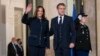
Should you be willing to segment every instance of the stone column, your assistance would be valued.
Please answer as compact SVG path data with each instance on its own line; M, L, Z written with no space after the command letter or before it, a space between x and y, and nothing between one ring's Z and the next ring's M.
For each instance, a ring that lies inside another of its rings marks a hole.
M96 11L97 21L96 19L97 25L97 56L100 56L100 0L96 0Z
M95 12L96 14L95 9L95 0L84 0L84 8L85 12L88 16L88 21L90 22L87 23L89 27L90 31L91 42L92 46L92 53L90 53L90 56L96 56L96 52L97 54L96 49L97 45L96 44L96 38L97 40L96 35L96 19Z
M6 34L5 21L5 6L1 4L1 0L0 1L0 56L6 56Z
M1 0L0 1L0 23L1 21ZM0 52L0 56L1 56L1 51ZM1 50L1 46L0 46L0 50ZM0 44L1 45L1 41Z

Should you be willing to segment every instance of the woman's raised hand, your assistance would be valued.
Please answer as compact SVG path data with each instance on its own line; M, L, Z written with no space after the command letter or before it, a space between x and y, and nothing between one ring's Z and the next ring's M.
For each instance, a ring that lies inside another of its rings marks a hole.
M32 4L31 3L29 4L28 5L26 8L25 12L26 14L30 12L32 9Z

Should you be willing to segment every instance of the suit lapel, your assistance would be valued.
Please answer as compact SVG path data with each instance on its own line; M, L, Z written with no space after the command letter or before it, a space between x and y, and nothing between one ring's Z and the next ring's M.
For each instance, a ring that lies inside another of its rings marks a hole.
M55 25L57 28L58 22L58 17L56 17L55 20Z
M63 29L66 24L66 16L64 14L64 17L62 27L63 27Z

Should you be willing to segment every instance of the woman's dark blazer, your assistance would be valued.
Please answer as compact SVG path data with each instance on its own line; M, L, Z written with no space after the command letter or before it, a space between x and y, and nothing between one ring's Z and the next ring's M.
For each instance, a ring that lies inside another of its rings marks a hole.
M23 23L29 26L30 30L30 34L28 38L28 45L31 46L36 46L45 47L49 47L49 39L47 35L48 35L49 29L49 24L48 20L44 18L42 19L41 20L36 17L34 17L28 18L28 14L24 14L22 18L22 23Z

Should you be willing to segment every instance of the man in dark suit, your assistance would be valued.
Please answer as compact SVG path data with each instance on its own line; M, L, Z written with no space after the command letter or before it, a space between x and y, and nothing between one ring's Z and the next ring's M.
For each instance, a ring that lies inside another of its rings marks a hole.
M8 52L7 56L18 56L17 49L16 40L15 36L13 39L12 37L12 41L8 44Z
M65 7L66 7L64 3L59 3L57 6L58 14L60 14L56 17L52 19L51 23L50 36L54 34L54 46L55 56L70 56L70 48L74 48L75 44L74 46L75 38L75 30L73 22L72 17L70 17L66 15L65 14Z

